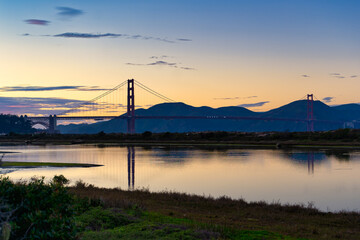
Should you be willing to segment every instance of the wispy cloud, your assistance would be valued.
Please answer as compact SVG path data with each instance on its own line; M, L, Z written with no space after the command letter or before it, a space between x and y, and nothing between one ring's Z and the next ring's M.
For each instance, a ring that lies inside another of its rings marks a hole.
M171 57L166 55L162 55L160 56L151 56L150 59L164 59L169 58Z
M169 43L175 43L175 41L170 40L163 38L147 36L137 35L132 35L116 33L88 33L70 32L66 32L64 33L53 35L49 35L54 37L73 38L80 38L84 39L99 38L121 38L137 40L152 40L164 42Z
M172 63L164 61L160 61L162 60L151 63L146 64L152 66L156 65L169 66L174 66L178 65L176 63Z
M140 66L157 66L155 65L168 66L174 67L178 64L174 63L172 63L160 60L158 61L157 61L149 63L144 64L140 63L126 63L127 65Z
M335 98L333 97L326 97L322 99L324 102L328 103L333 102L331 101Z
M109 89L100 88L99 86L51 86L47 87L43 86L5 86L7 87L2 87L1 86L0 91L5 92L25 91L49 91L64 90L83 91L100 91L111 90Z
M340 73L334 72L336 73L330 73L331 76L337 78L342 79L347 78L345 76Z
M59 15L66 18L70 18L78 16L83 14L85 13L81 10L73 8L60 6L61 7L56 7L57 12L58 10L58 15Z
M77 106L83 102L83 101L71 99L53 98L38 98L16 97L0 97L0 112L4 113L19 114L39 115L46 114L58 114L59 110L70 109Z
M350 78L357 78L359 76L355 75L351 75L353 76L350 76Z
M226 97L222 98L213 98L213 100L236 100L240 98L238 97Z
M271 101L262 101L264 102L250 103L238 105L238 107L251 108L256 107L260 107L270 102Z
M196 70L195 68L179 66L179 64L174 62L169 62L161 60L159 60L154 62L148 63L126 63L127 65L136 66L167 66L181 69L186 70ZM152 56L151 58L153 58Z
M36 19L28 19L23 21L26 22L28 24L34 25L45 26L51 23L49 22L51 21Z
M305 74L304 75L300 75L305 78L309 78L310 76Z
M71 38L76 39L74 38L85 39L89 39L110 38L119 38L137 40L150 40L163 42L168 43L176 43L180 41L181 40L170 40L166 38L155 37L151 36L137 35L132 35L120 33L91 33L71 32L64 32L66 33L62 33L53 35L39 35L43 37ZM29 36L32 34L27 33L22 35L24 36Z
M183 38L179 38L176 40L186 42L193 41L191 39Z
M212 98L215 100L233 100L244 99L248 99L255 98L258 96L250 96L246 97L230 97L216 98Z
M67 32L65 33L54 35L51 36L55 37L72 38L100 38L109 37L113 37L113 38L126 36L127 35L119 34L110 33L100 34L83 33Z
M126 111L127 106L123 104L119 104L108 102L101 101L99 102L89 102L78 100L73 99L53 98L39 98L17 97L0 97L0 111L1 113L22 115L37 116L41 115L58 114L72 110L71 113L81 113L86 116L86 113L90 113L93 114L97 111L101 111L104 115L116 113L116 115L120 115Z

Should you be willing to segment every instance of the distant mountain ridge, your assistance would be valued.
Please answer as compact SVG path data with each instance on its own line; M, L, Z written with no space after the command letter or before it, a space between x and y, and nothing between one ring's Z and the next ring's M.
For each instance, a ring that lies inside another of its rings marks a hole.
M252 132L275 131L306 131L307 127L306 123L302 122L287 121L253 120L235 120L191 119L173 119L169 120L161 119L136 119L136 132L141 133L145 131L158 132L184 132L207 131L235 131ZM307 100L298 100L290 103L281 107L264 112L255 112L242 107L234 107L234 106L215 108L207 107L195 107L182 103L164 103L153 106L147 109L136 109L135 114L139 116L232 116L255 117L293 119L306 119L307 115ZM320 101L314 101L313 105L314 113L314 119L320 120L339 121L351 122L354 120L360 120L360 105L356 104L349 104L331 107ZM126 132L127 126L126 120L122 119L113 119L109 121L90 124L79 124L61 125L57 128L63 133L96 133L103 131L107 133L120 132ZM321 131L341 128L344 125L336 123L315 123L315 130ZM355 123L354 128L360 127Z

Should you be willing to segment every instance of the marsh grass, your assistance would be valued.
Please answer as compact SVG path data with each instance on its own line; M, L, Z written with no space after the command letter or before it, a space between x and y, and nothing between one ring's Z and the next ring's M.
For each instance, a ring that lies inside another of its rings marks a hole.
M243 200L234 200L228 197L215 198L171 192L166 192L152 193L146 189L140 190L127 191L119 189L108 189L92 187L75 187L70 188L70 192L80 197L86 197L90 199L96 199L102 202L103 206L109 208L129 208L134 207L151 212L155 212L163 216L168 216L172 218L182 219L182 224L191 224L195 222L200 229L206 230L212 232L218 232L224 237L232 239L282 239L279 234L295 237L299 239L360 239L360 214L355 212L326 213L315 209L312 203L305 205L300 204L296 205L283 205L278 202L269 204L265 202L252 202L248 203ZM265 231L268 237L256 238L240 238L239 236L248 232L252 234L256 233L264 235L261 231Z

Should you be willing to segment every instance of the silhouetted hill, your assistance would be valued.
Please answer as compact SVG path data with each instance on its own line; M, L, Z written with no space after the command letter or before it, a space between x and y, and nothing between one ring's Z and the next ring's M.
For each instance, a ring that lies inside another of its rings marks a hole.
M146 131L157 132L183 132L206 131L246 131L251 132L274 131L306 131L307 127L306 123L302 122L288 121L242 120L223 120L201 119L174 119L170 120L152 119L140 119L136 121L136 132L142 132ZM136 115L141 116L236 116L293 119L306 119L307 115L307 100L299 100L266 112L254 112L242 107L223 107L219 108L203 107L195 107L182 103L164 103L153 106L148 109L140 109L136 110ZM356 104L349 104L335 107L331 107L319 101L314 101L313 105L314 113L314 119L336 121L351 121L356 119L360 119L360 106ZM108 132L126 132L127 126L126 120L120 119L114 119L109 121L90 124L59 126L59 130L63 133L96 133L101 131ZM315 123L315 130L328 130L341 128L343 124L335 123Z

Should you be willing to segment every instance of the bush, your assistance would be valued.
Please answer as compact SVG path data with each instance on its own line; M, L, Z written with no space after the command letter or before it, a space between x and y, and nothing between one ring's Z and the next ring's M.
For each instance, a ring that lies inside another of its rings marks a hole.
M63 175L53 177L55 178L48 184L44 183L44 178L33 178L28 182L14 183L7 178L0 177L0 195L3 201L8 207L8 211L13 211L9 220L11 227L11 239L76 239L76 230L74 222L73 198L67 191L64 185L69 182Z
M77 217L77 225L82 229L89 230L98 231L106 229L110 229L121 226L127 225L134 222L130 218L125 216L124 213L117 212L117 209L104 209L101 207L94 207Z

